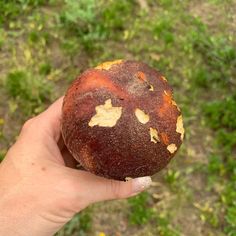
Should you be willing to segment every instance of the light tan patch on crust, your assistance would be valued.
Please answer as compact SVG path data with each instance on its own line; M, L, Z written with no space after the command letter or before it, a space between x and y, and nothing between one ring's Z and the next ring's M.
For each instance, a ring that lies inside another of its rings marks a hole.
M149 84L150 88L149 87L149 91L154 91L154 89L153 85Z
M178 107L176 102L172 99L172 105L173 105L177 107Z
M108 61L103 63L98 65L98 66L95 67L95 69L100 69L109 70L113 65L122 63L123 60L119 59L120 60Z
M107 99L109 100L106 100L104 105L102 105L96 106L95 111L96 109L96 114L92 117L88 125L91 127L97 125L101 127L111 127L115 126L117 122L120 118L122 113L122 107L113 107L111 101L111 99Z
M177 107L179 110L179 108L176 102L174 102L176 101L172 99L172 103L171 101L172 105L173 105Z
M183 141L185 129L184 131L183 123L183 119L181 114L180 116L178 116L176 124L176 132L181 134L181 140Z
M158 131L154 128L150 127L149 131L151 140L151 142L155 142L154 143L160 142L159 136L158 135Z
M137 117L138 121L142 123L142 124L146 124L149 120L149 118L150 120L149 115L145 114L145 112L137 108L135 110L135 116Z
M171 144L167 146L167 150L172 154L177 150L177 146L176 145L172 143L173 144Z
M167 79L163 76L161 76L161 78L162 80L167 82Z
M176 106L177 110L180 111L180 109L175 101L172 99L172 105Z

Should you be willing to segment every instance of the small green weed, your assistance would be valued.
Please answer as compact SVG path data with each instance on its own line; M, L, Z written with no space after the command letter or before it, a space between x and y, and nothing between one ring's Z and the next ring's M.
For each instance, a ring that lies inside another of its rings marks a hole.
M232 150L236 147L236 131L234 131L230 132L225 129L221 129L217 131L217 144L222 146L222 148L224 152L227 156L230 156L232 154Z
M207 68L204 66L200 67L199 65L199 67L194 69L192 72L192 77L194 85L198 86L196 87L209 88L211 83L210 83L212 80L212 76Z
M214 227L218 227L219 226L220 218L220 214L219 214L221 207L219 203L214 204L208 203L210 202L205 202L205 203L200 205L199 203L194 203L194 205L198 210L199 208L200 214L200 218L202 222L207 223Z
M0 162L4 159L5 155L5 152L4 154L1 150L0 153Z
M4 28L3 30L0 26L0 51L3 46L5 40L4 35Z
M223 162L221 157L217 155L212 155L209 157L208 172L211 176L212 175L222 176L225 172Z
M163 236L179 236L181 235L179 231L171 226L170 221L169 223L168 217L164 216L163 216L159 215L161 216L157 216L157 231L158 235Z
M72 220L65 225L55 236L70 236L76 234L74 235L81 236L85 236L87 232L91 229L92 220L91 215L91 213L89 209L87 209L82 212L75 215Z
M159 3L161 5L163 6L161 7L169 7L173 5L173 0L160 0Z
M48 73L49 75L52 69L51 65L49 64L51 63L42 63L39 67L39 74L43 75L44 76L48 75Z
M23 0L15 1L1 0L0 3L0 26L10 21L11 20L15 20L20 14L21 16L24 11L24 13L35 7L48 3L48 1L46 0Z
M132 198L128 199L129 207L130 205L129 222L132 224L140 225L145 224L151 219L153 215L153 211L152 210L149 206L149 194L146 192L140 194L139 195Z
M29 43L34 44L38 43L40 39L39 32L35 31L31 31L30 33L29 31L28 39Z
M176 183L177 182L180 175L180 172L172 169L169 169L166 174L165 176L165 180L166 180L168 184L172 185Z
M8 74L5 83L6 89L10 96L19 104L23 111L27 114L35 113L37 108L48 100L50 100L50 97L51 91L49 83L46 83L46 81L34 75L28 73L22 70L17 70L19 71L13 71Z
M173 23L172 19L167 16L164 16L163 19L159 19L154 26L153 30L154 36L157 39L163 39L166 45L170 44L174 42L174 38L175 38L173 31Z
M127 16L132 13L135 4L134 0L128 1L123 0L117 1L112 0L109 4L104 5L104 9L105 8L101 14L101 22L104 22L104 27L109 37L116 36L116 40L117 39L118 33L119 31L123 31L127 26ZM115 30L117 32L114 34ZM120 16L122 15L123 17Z
M81 51L81 47L79 43L78 45L78 39L75 37L69 37L71 38L67 38L63 39L62 44L61 42L61 47L64 52L65 53L72 59L74 55L75 55L79 52Z
M235 123L236 117L236 95L232 96L228 96L221 100L216 100L207 104L204 105L203 110L205 115L206 115L208 123L207 123L211 128L216 129L223 128L232 129L230 130L236 129L236 121Z
M223 204L225 204L225 209L226 213L225 215L226 227L225 225L224 230L229 236L234 235L236 235L236 201L235 203L236 195L236 187L235 183L236 179L236 161L234 160L232 164L231 162L231 171L233 171L232 175L229 182L226 185L225 190L222 196L221 196Z

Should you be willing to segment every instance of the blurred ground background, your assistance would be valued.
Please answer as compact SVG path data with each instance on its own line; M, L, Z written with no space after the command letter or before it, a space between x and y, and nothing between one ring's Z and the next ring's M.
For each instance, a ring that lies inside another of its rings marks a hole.
M50 103L63 94L72 80L82 71L103 61L123 58L141 60L162 71L175 90L175 98L183 112L186 135L184 143L176 157L167 168L153 177L154 184L147 192L128 200L113 201L94 205L77 215L56 236L131 236L165 236L236 235L236 50L236 0L230 0L106 0L66 0L62 1L30 0L0 0L0 159L3 159L7 150L17 137L20 127L26 119L44 110Z

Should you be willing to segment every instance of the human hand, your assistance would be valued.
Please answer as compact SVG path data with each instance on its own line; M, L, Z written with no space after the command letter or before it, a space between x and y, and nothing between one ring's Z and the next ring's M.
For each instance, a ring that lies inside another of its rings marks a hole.
M124 182L105 179L84 171L71 168L74 164L74 160L68 152L61 138L60 129L60 120L61 114L62 98L60 98L44 112L26 122L21 131L17 141L10 149L0 166L0 235L17 236L47 236L52 235L56 232L77 213L92 203L105 200L126 198L137 194L147 188L151 183L151 177L144 177L131 180Z

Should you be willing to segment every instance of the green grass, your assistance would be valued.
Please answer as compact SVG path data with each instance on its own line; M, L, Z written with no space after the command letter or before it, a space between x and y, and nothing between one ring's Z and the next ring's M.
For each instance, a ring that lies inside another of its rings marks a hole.
M48 1L42 0L18 0L4 1L0 1L0 91L2 100L0 102L0 120L5 120L0 126L0 161L4 158L6 151L14 141L22 121L41 111L57 97L63 94L71 81L82 71L103 61L121 58L141 60L162 71L174 89L176 101L182 109L186 131L186 137L182 148L166 170L154 177L154 181L160 182L160 186L151 188L151 190L128 200L119 209L122 220L128 224L125 232L119 232L119 223L103 222L100 212L87 211L75 216L57 235L96 235L98 226L92 220L97 218L107 235L119 233L126 236L135 232L139 235L192 235L197 232L203 232L207 235L223 235L232 236L236 235L236 209L235 198L236 162L235 158L236 142L236 96L235 92L236 64L236 41L234 36L235 28L233 24L234 11L236 4L235 0L178 1L170 0L151 1L81 0ZM142 8L140 2L146 2L148 9ZM111 217L116 213L111 209L109 213ZM191 231L191 225L195 226L195 232ZM156 192L159 197L154 198Z
M103 42L109 38L115 37L116 39L120 38L118 32L124 30L127 22L125 16L132 12L132 4L127 1L122 0L120 1L111 1L107 4L93 0L86 1L66 0L64 9L61 11L59 19L60 19L60 27L65 29L64 33L66 37L72 37L72 41L67 40L63 43L63 47L71 53L79 49L77 45L79 41L83 48L87 53L93 53L97 50L103 50ZM119 16L124 13L124 18ZM73 42L73 39L78 42Z
M220 155L218 156L212 156L210 160L208 170L210 182L213 183L222 184L224 187L219 194L221 201L222 206L225 210L225 220L226 224L224 227L224 231L229 235L236 235L236 205L235 200L236 194L236 188L235 184L236 176L236 161L233 155L233 151L236 146L236 131L235 133L236 123L235 121L236 117L236 99L235 95L230 95L221 100L216 100L204 105L203 110L206 117L207 124L215 130L216 140L216 145L221 148Z
M76 214L73 219L64 226L55 236L72 236L70 235L82 236L87 235L87 233L91 230L91 226L92 222L91 213L89 210L85 210L84 212Z
M163 236L180 236L181 234L178 230L172 227L169 221L167 216L158 216L157 219L157 231L158 235Z
M203 109L204 113L207 118L208 124L212 127L210 128L216 129L225 128L229 130L233 130L236 129L236 121L235 123L236 117L236 94L232 96L226 96L224 99L220 100L216 100L212 102L206 104Z
M141 225L147 223L153 216L153 212L148 201L150 197L148 193L144 192L139 195L132 198L128 199L128 202L130 207L129 220L130 224L134 224Z
M32 74L26 73L28 72L21 70L17 70L19 71L13 71L8 74L6 78L5 85L6 90L11 98L18 104L20 109L26 114L30 114L39 112L42 109L39 109L41 104L42 105L47 101L50 99L50 93L51 93L49 84L47 84L45 80Z
M4 158L5 156L1 151L0 156L0 160L1 162Z
M37 7L45 4L49 2L45 0L13 0L9 1L7 0L3 0L1 1L0 2L0 26L7 23L11 20L15 20L16 18L22 14L22 11L28 13L32 10L33 7Z

